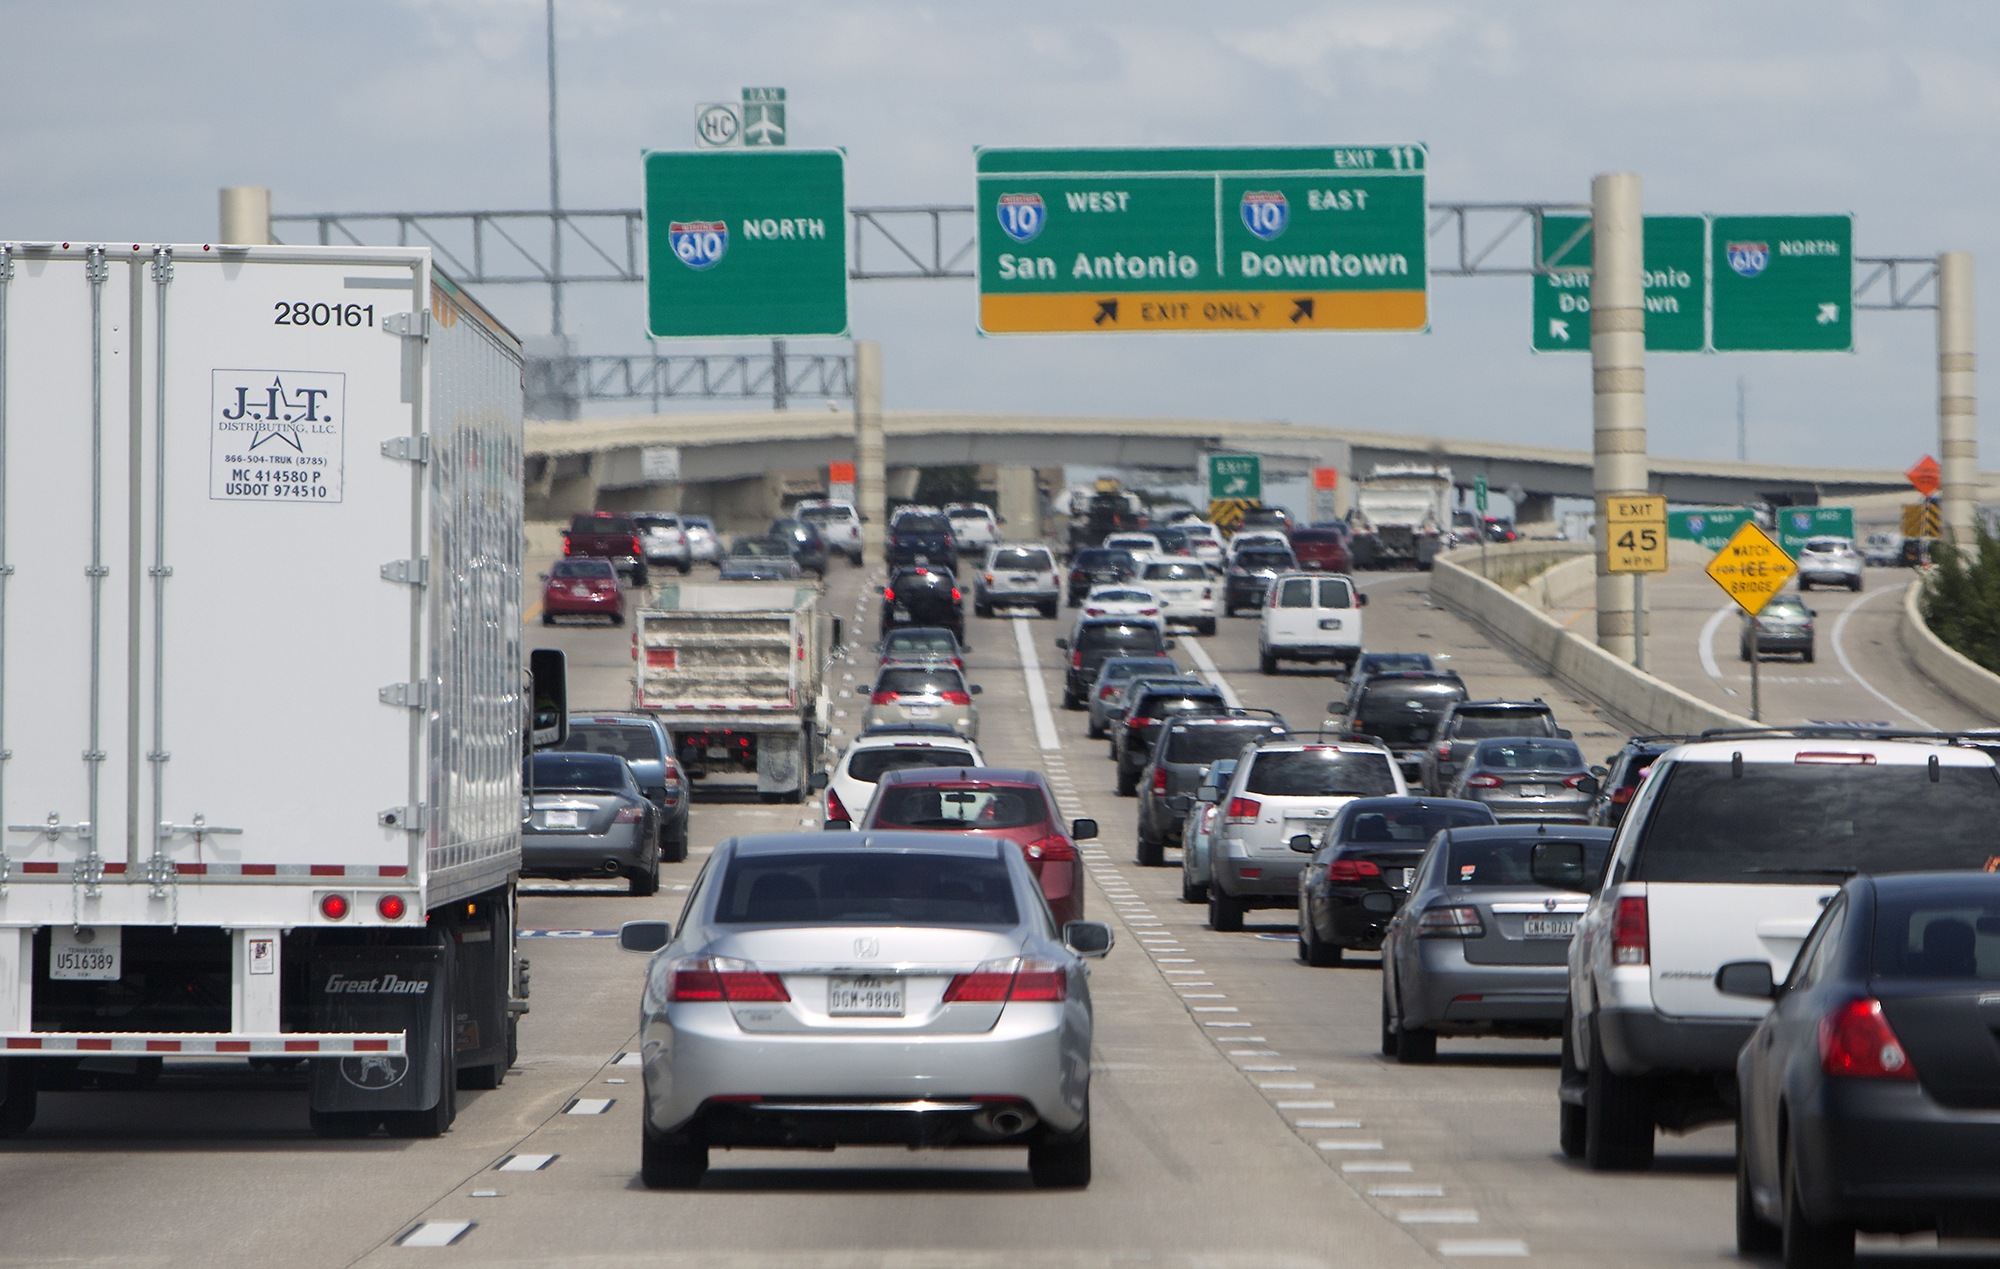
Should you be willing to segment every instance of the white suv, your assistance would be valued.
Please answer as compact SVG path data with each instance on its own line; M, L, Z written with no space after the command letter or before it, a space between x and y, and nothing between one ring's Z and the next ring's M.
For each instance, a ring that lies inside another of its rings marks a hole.
M977 745L944 725L905 724L884 726L864 733L851 743L832 772L823 795L823 824L862 820L884 772L915 767L981 767L986 765Z
M981 504L962 503L949 505L944 512L951 527L954 538L962 555L982 553L1000 540L997 518L991 508Z
M1135 584L1153 593L1159 601L1162 623L1192 626L1200 636L1213 636L1216 630L1217 586L1205 566L1196 560L1183 558L1177 561L1157 561L1144 564Z
M1278 575L1268 588L1261 616L1258 643L1260 672L1266 675L1276 674L1280 660L1336 662L1349 675L1363 650L1363 618L1360 609L1367 604L1367 595L1356 588L1350 578L1340 575L1291 573Z
M973 586L974 615L983 618L993 617L995 608L1033 605L1045 618L1057 616L1062 596L1053 549L1042 543L989 546Z
M1296 907L1297 880L1309 853L1292 850L1291 839L1302 834L1319 844L1336 811L1357 797L1407 796L1408 790L1396 761L1379 743L1347 740L1336 744L1283 741L1266 743L1245 754L1227 788L1218 793L1222 819L1210 850L1209 920L1212 930L1240 931L1246 908Z
M852 566L860 566L863 558L863 532L860 519L854 508L846 503L827 500L811 500L798 503L793 511L797 518L813 525L825 541L829 552L844 555Z
M1569 1009L1562 1054L1559 1139L1565 1152L1597 1169L1643 1169L1652 1163L1656 1126L1678 1131L1734 1118L1736 1059L1770 1002L1720 993L1714 981L1723 964L1768 960L1774 981L1783 981L1803 940L1838 887L1853 873L1982 869L2000 862L2000 773L1978 749L1836 728L1801 729L1710 734L1660 755L1630 802L1612 847L1604 879L1578 923L1569 951Z

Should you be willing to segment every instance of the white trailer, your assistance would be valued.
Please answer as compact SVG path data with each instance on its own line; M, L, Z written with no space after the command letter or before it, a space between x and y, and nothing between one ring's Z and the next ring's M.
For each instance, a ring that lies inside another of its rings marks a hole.
M184 1056L309 1063L312 1120L323 1135L435 1135L451 1123L455 1086L494 1087L511 1064L526 980L514 943L525 690L521 628L522 360L517 339L432 269L427 250L0 243L0 1052L0 1136L31 1123L38 1089L144 1084L162 1061Z
M1354 505L1349 514L1353 566L1357 569L1386 568L1405 563L1428 570L1437 554L1448 546L1453 488L1450 468L1423 464L1378 464L1357 485Z

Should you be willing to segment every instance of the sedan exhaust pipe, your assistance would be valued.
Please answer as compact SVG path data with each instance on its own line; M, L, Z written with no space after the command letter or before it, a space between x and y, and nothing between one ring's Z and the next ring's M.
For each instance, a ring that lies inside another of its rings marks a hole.
M602 863L603 871L608 875L617 875L621 870L621 866L617 860L613 859L607 859Z
M972 1124L980 1132L998 1137L1009 1137L1016 1136L1034 1127L1039 1122L1033 1112L1023 1107L1009 1105L991 1110L981 1111L973 1117Z

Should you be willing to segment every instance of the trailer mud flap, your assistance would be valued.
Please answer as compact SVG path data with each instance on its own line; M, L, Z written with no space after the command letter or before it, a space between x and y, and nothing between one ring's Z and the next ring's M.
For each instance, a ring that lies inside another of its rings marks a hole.
M757 788L760 794L793 793L802 791L805 779L802 772L805 737L804 733L792 735L768 733L758 736L757 753Z
M312 952L308 972L311 1027L321 1032L405 1032L405 1056L361 1054L312 1062L311 1109L317 1112L426 1110L436 1105L446 1082L439 1066L453 1056L444 1042L451 1035L454 955L450 944L434 943L420 946L320 947Z

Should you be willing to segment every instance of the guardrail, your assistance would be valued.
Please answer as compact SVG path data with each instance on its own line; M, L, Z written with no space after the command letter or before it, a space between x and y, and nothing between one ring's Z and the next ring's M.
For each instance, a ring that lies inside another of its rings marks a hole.
M1920 674L1940 690L1963 706L1981 715L1989 722L2000 723L2000 677L1967 658L1943 642L1924 622L1920 606L1923 579L1921 575L1912 579L1904 591L1902 619L1898 628L1898 642Z

